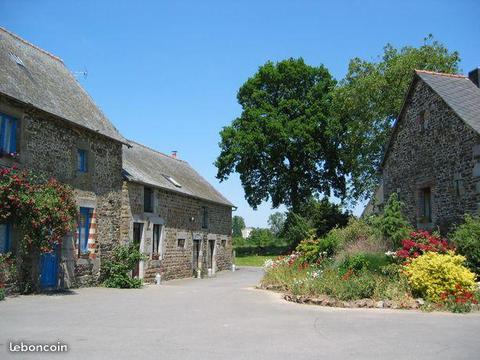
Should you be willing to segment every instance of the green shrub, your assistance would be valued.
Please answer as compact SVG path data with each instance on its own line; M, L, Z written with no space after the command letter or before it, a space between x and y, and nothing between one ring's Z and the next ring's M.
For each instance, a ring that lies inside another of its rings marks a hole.
M5 290L4 288L0 288L0 301L4 300L5 298Z
M335 268L331 268L324 271L321 277L313 287L318 294L325 294L333 297L339 300L351 300L367 298L371 298L374 294L377 281L377 276L367 271L363 270L355 274L351 272L341 275Z
M340 274L344 274L348 271L351 270L355 272L358 272L362 270L366 270L374 272L381 272L382 268L390 263L390 259L384 254L374 253L357 253L353 255L346 255L340 262L338 267Z
M278 256L287 254L291 250L289 246L274 245L272 246L261 247L253 246L247 246L235 247L235 252L237 257L257 255L260 256L265 256L269 255Z
M359 219L351 218L346 227L332 229L326 236L327 241L335 251L337 253L341 253L341 255L358 253L359 252L385 252L387 248L384 242L372 225L363 219Z
M476 291L475 274L464 266L465 258L460 255L454 255L453 253L443 254L429 252L412 260L409 264L404 267L404 272L407 276L412 289L419 295L433 302L439 302L442 296L442 294L456 290L458 286L467 291Z
M103 268L104 276L104 286L112 288L138 288L142 286L142 282L140 279L132 278L129 273L134 269L138 262L145 259L138 249L138 245L133 243L128 245L120 245L114 248L113 252L111 257L105 261Z
M317 239L315 239L312 234L309 238L302 241L297 245L296 250L299 253L301 262L314 263L320 258L321 252L320 241Z
M319 240L319 251L321 252L325 252L326 256L330 257L336 255L337 253L341 248L342 244L342 240L340 236L338 236L339 232L339 228L335 228L328 232L325 236L325 237Z
M413 229L402 213L403 203L399 201L397 194L393 193L389 198L385 206L383 214L378 217L375 221L375 224L378 228L386 241L390 241L392 248L397 248L401 246L401 241L407 237Z
M292 249L296 247L301 241L309 237L311 232L313 228L309 220L302 216L293 212L289 212L285 221L284 226L280 235L291 247Z
M480 217L468 215L465 218L465 222L456 228L450 236L450 238L456 246L458 252L466 257L466 264L470 269L480 275Z
M274 234L268 229L254 228L251 232L249 236L246 240L246 244L252 246L261 247L274 246L278 242L278 238L274 236Z

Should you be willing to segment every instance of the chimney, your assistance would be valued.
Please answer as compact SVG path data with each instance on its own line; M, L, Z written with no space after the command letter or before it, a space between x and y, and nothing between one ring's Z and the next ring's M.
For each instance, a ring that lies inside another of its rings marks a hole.
M173 158L177 158L177 155L178 151L174 150L175 151L171 151L171 157Z
M478 87L480 87L480 68L477 67L477 68L469 72L468 75L469 79Z

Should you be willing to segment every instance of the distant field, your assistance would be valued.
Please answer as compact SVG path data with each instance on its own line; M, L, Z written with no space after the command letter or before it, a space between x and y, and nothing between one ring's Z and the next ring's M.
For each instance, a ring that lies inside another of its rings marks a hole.
M264 256L252 255L250 256L244 256L240 257L238 256L235 258L236 262L236 266L255 266L262 267L266 259L272 259L277 257L277 255L266 255Z

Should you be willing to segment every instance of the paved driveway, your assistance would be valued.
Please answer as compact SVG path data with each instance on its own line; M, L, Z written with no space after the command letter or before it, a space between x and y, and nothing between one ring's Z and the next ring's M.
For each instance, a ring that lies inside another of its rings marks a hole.
M284 302L277 294L252 289L261 277L261 269L244 268L234 273L219 273L215 279L173 281L158 287L152 286L139 290L117 290L98 288L78 289L73 295L39 296L25 296L8 299L0 304L0 342L3 348L0 353L0 358L68 359L197 359L296 359L480 359L480 314L461 315L384 310L333 309ZM8 342L21 340L30 343L39 342L54 343L58 340L69 344L69 352L61 354L28 354L7 352Z

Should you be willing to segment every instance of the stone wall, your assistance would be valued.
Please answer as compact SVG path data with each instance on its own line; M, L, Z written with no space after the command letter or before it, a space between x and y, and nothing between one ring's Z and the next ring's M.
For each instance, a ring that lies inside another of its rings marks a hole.
M153 189L154 208L152 213L144 213L144 186L140 184L126 181L123 186L123 199L121 239L126 242L133 240L133 222L144 223L143 235L140 247L142 251L149 259L143 265L143 276L146 281L152 281L156 273L161 273L163 279L191 277L193 273L193 248L194 240L199 240L201 246L200 261L204 273L208 267L208 247L209 241L214 241L214 255L213 259L215 271L230 269L232 262L231 215L231 207L210 202L173 192L160 189ZM161 244L158 259L152 252L153 224L162 225ZM208 228L202 229L202 207L206 207L208 212ZM183 248L178 244L184 243Z
M480 180L480 152L478 148L480 141L479 135L460 119L433 90L419 79L415 85L392 142L383 169L383 186L385 202L393 191L398 193L401 201L405 204L404 212L412 224L420 228L434 229L438 226L442 232L448 231L454 223L458 223L466 213L473 213L477 211L478 195L477 181ZM432 219L428 221L423 217L421 192L423 188L431 188Z
M28 108L0 96L0 111L18 119L17 134L17 151L20 157L14 161L9 158L0 158L0 166L11 166L16 164L46 178L53 177L64 183L72 185L75 191L76 201L79 206L94 208L94 219L90 228L89 245L89 254L78 256L77 240L74 235L66 239L62 245L61 282L64 287L96 284L99 276L101 256L107 254L120 237L120 222L122 175L122 145L118 142L88 130L81 128L32 108ZM77 172L77 148L88 150L88 172L84 173Z

